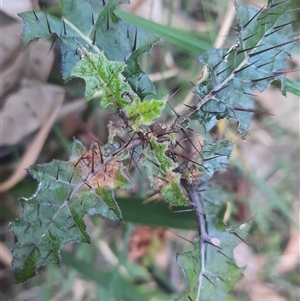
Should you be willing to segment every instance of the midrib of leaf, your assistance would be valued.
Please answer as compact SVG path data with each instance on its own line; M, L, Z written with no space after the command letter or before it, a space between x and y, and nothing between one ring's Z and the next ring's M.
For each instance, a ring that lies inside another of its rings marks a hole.
M76 185L73 185L74 187L69 195L63 202L59 207L58 209L51 220L48 224L44 232L41 236L37 243L37 245L39 244L45 235L49 230L52 224L56 219L56 218L62 209L65 207L67 208L70 215L71 217L72 215L72 213L70 211L68 206L67 205L68 203L76 193L83 186L84 182L82 180L82 182ZM24 198L25 200L29 200L35 198L39 192L42 187L41 186L41 182L40 182L37 190L33 196L29 198ZM61 180L57 180L53 177L54 180L58 182L64 183L71 186L72 184L69 183ZM28 258L32 255L30 254ZM100 170L99 168L98 172Z
M214 88L210 94L208 94L209 99L212 98L212 95L211 95L216 89L217 91L225 86L229 81L235 77L235 72L239 71L242 68L247 64L249 63L250 65L249 67L255 69L255 62L250 64L249 61L249 60L251 57L250 55L255 53L255 52L262 43L266 34L270 31L272 27L269 29L268 29L262 37L256 44L256 47L251 50L245 57L243 61L237 66L225 80ZM281 43L283 44L276 45L276 47L281 46L296 42L293 40L286 43ZM274 49L274 46L269 47L269 48L261 50L262 52L266 52L269 50L270 50ZM269 73L262 69L258 69L266 74L270 74ZM205 103L203 103L204 105L207 101L206 99ZM274 24L276 23L275 21Z
M106 81L102 78L100 73L98 71L96 66L94 66L93 62L87 57L89 61L89 63L97 75L99 80L100 80L103 85L104 86L105 86L108 91L109 89L110 94L113 96L115 96L114 90L112 89L110 89L110 79L107 84ZM124 76L120 73L119 77L122 82L124 80ZM115 70L115 73L112 74L111 77L112 78L119 70ZM116 97L115 100L118 100ZM109 162L108 160L107 164ZM119 68L120 70L120 67Z
M100 53L101 50L94 44L93 45L93 41L86 35L82 33L83 32L79 30L77 26L74 25L74 24L64 17L63 16L63 20L64 20L66 24L70 26L72 30L74 30L82 39L86 41L89 46L97 53ZM92 28L91 29L92 31Z
M195 108L188 110L183 116L178 118L178 120L182 120L182 122L192 115L194 112L200 110L201 107L206 104L209 100L214 99L218 101L220 100L215 97L214 98L215 92L216 91L221 90L230 80L234 78L235 74L233 73L237 71L241 68L246 64L248 55L247 56L247 57L233 70L229 76L216 86L201 100L196 104Z
M203 274L206 270L205 265L205 258L206 248L206 244L203 245L203 243L200 239L199 241L200 245L201 259L201 271L198 278L199 285L198 286L197 296L196 300L200 300L200 298L202 287Z
M212 46L206 42L200 41L191 35L189 36L186 34L181 34L179 35L176 29L170 28L164 25L158 24L154 22L145 19L124 11L118 9L115 11L123 20L136 25L163 38L170 43L187 51L195 53L199 55L200 54L212 48ZM287 79L286 84L286 91L291 93L297 96L300 96L300 88L295 81L292 81ZM271 85L281 88L274 81Z
M84 184L85 186L85 182L89 182L90 179L102 169L104 168L107 163L113 159L114 155L114 153L113 153L102 163L98 163L95 167L95 168L94 172L89 175L83 182L83 180L79 183L77 185L73 185L73 188L71 192L68 197L64 200L62 204L61 204L51 220L48 224L44 232L39 239L36 245L40 244L41 240L42 240L46 233L48 233L51 226L54 222L55 222L56 218L63 208L66 207L71 217L72 215L67 205L69 202L73 197L80 189ZM29 200L34 198L39 192L41 188L41 184L40 182L37 190L33 196L24 200ZM61 180L57 180L53 177L54 180L60 182L64 183L71 186L72 184L69 183ZM32 255L30 254L28 258ZM93 192L95 193L94 190L93 188Z
M270 25L269 29L265 30L260 40L256 42L255 48L249 51L245 57L240 64L231 71L230 75L226 78L220 83L215 86L209 93L196 104L194 108L187 110L182 116L177 119L178 121L175 127L176 127L178 123L181 123L188 118L196 111L200 110L202 106L203 106L209 101L213 99L217 101L221 101L215 97L216 93L214 92L221 90L229 81L233 79L238 71L248 64L248 68L253 68L255 71L255 65L257 61L250 63L249 62L250 57L251 59L251 54L255 54L255 52L262 44L268 32L272 29L274 25L282 16L282 14L276 18L276 20ZM296 43L292 40L285 43L274 45L266 49L261 50L262 52L266 52L275 48L276 47L287 45L291 43ZM231 52L229 48L228 50L227 56L239 49L240 48L236 48ZM267 75L271 75L265 70L259 68L259 70ZM256 18L260 11L258 11L254 16ZM253 85L253 89L254 87L256 85ZM244 48L241 49L244 50Z
M56 218L62 209L65 207L67 208L70 215L71 217L72 215L70 211L68 206L66 206L68 202L68 199L66 199L61 206L60 205L58 209L51 220L48 224L44 232L41 236L41 237L38 241L36 245L39 245L41 241L46 234L47 233L48 233L50 228L52 224L56 219ZM28 258L30 258L31 254L29 254Z

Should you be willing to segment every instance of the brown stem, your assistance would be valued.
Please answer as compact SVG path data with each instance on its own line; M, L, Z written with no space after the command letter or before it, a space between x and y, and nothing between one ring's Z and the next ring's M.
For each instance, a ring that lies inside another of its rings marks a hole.
M209 241L208 233L207 232L206 227L205 214L201 203L197 192L193 183L191 179L183 178L181 178L181 183L182 185L185 189L188 195L189 200L196 215L196 219L197 223L198 231L201 238L201 243L203 244Z

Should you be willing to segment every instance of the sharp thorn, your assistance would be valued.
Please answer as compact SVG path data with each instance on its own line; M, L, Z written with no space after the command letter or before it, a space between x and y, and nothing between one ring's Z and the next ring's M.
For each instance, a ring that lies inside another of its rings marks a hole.
M241 53L246 52L250 50L254 49L260 46L260 47L264 45L259 45L257 46L256 44L255 46L244 49L239 50L237 51L237 55Z
M37 16L36 12L33 10L33 13L37 21L40 21L38 17Z
M239 238L239 239L247 245L249 246L249 244L241 237L235 232L229 232L232 234Z
M257 34L257 32L254 33L243 39L243 42L247 41L249 39ZM239 54L239 51L236 53Z
M212 96L216 95L217 93L221 91L230 86L231 85L227 84L225 85L220 88L216 90L214 90L211 92Z
M63 31L64 35L67 35L65 23L64 18L62 19L63 23Z
M271 60L271 61L257 66L257 68L260 68L269 64L271 64L275 62L275 60Z
M97 29L95 27L94 34L92 44L95 45L96 43L96 33Z
M218 278L225 283L227 284L229 283L225 281L222 277L218 276L216 277Z
M248 68L249 67L250 67L256 64L260 59L258 59L258 60L241 68L237 70L233 71L233 74L237 74L242 71Z
M95 24L94 15L92 11L92 23L93 27Z
M180 117L180 116L173 108L169 103L169 101L167 101L168 106L170 107L174 114L178 117Z
M137 39L138 31L136 26L135 36L134 39L134 43L132 48L131 51L134 52L137 48Z
M264 6L255 14L254 15L249 21L248 21L243 25L240 27L243 29L245 29L258 15L263 10L265 6Z
M106 18L107 16L106 23L106 30L109 30L110 25L109 18L109 13L107 12Z
M191 106L183 103L183 105L189 108L194 110L195 108L196 110L196 106Z
M224 69L216 74L218 76L229 69L231 66L228 66L228 67Z
M230 260L232 260L232 259L220 250L216 251L219 253Z
M207 279L212 285L216 287L216 285L207 277L209 276L206 276L203 272L203 277Z
M287 2L286 0L276 3L274 3L269 6L271 8L275 7L279 5Z
M54 37L51 44L48 54L49 55L51 51L52 50L56 40L56 38Z
M210 245L214 247L219 250L222 250L222 248L214 244L210 239L206 239L205 242Z
M52 33L50 26L50 25L46 11L44 9L44 12L45 16L48 29L49 34L53 34Z
M260 54L276 48L279 47L287 45L291 43L293 43L296 41L292 40L290 41L276 45L273 46L262 50L257 52L248 54L248 55L250 58Z

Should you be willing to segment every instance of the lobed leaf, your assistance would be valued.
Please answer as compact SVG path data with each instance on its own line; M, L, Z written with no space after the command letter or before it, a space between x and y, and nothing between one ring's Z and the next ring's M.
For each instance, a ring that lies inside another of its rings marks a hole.
M166 201L176 206L188 205L189 203L187 199L183 194L180 184L180 174L173 171L178 166L170 158L166 156L166 152L168 148L167 142L159 142L153 137L150 141L151 149L149 148L144 150L143 155L139 163L146 168L148 176L153 187L159 187L161 193L164 197Z
M199 61L207 66L209 73L209 78L194 89L194 93L198 95L206 103L191 117L198 120L207 132L222 118L233 119L239 121L239 129L244 140L248 131L249 131L254 108L253 99L253 89L256 88L261 92L269 86L272 81L277 80L281 80L282 93L285 94L285 83L286 79L284 73L286 56L291 50L295 42L292 36L291 14L289 10L290 1L274 0L269 2L268 6L259 10L241 5L235 4L237 10L239 34L236 44L230 48L216 49L206 52L199 57Z
M167 149L167 143L158 143L153 136L150 141L152 148L148 148L144 150L143 155L140 161L141 165L147 168L147 174L151 182L155 187L155 183L159 177L160 178L165 177L166 173L172 170L175 166L172 160L164 155Z
M123 80L121 74L125 67L125 64L115 61L108 61L103 53L101 52L98 54L85 54L83 60L79 61L73 69L70 76L79 77L85 80L86 86L85 96L87 100L90 100L96 92L102 91L103 95L100 102L100 105L103 109L111 104L115 108L121 108L129 103L123 98L123 94L132 92L130 85Z
M142 125L151 125L155 119L159 117L161 114L166 104L166 99L156 100L158 99L152 99L147 101L141 102L140 98L135 98L132 103L124 108L124 110L128 119L129 123L134 131L138 131L139 127Z
M117 221L122 221L121 212L115 200L114 193L114 188L132 188L132 184L122 171L121 163L111 161L106 165L99 163L100 154L93 146L88 153L80 142L75 139L70 160L66 162L55 160L50 163L30 167L28 171L39 183L37 192L29 199L20 199L22 210L21 217L10 225L16 236L18 241L13 251L13 265L17 282L23 282L35 275L37 268L49 263L60 263L59 252L67 243L80 242L90 243L90 238L86 231L86 227L83 219L86 214L93 215L99 215Z
M154 35L121 20L114 13L115 7L120 3L129 3L129 0L112 0L108 1L82 0L61 0L62 14L62 18L57 18L41 11L20 13L20 16L24 22L22 39L25 45L34 39L41 38L46 40L52 37L57 41L60 47L62 55L62 73L64 80L68 79L76 63L80 61L80 54L77 48L80 45L92 53L99 53L103 51L108 60L114 61L125 62L127 66L123 72L132 88L142 99L148 95L155 94L155 89L149 78L141 69L138 60L141 55L150 51L153 44L159 40Z
M172 172L171 172L167 174L166 179L167 183L164 184L161 189L161 193L167 202L173 205L178 206L185 206L189 205L189 203L188 199L184 196L183 191L180 184L180 178L181 178L180 174Z
M220 141L215 143L214 142L210 143L206 141L204 143L197 161L202 163L200 169L209 179L213 175L215 171L220 170L226 169L231 152L232 152L233 146L231 140L224 139Z
M210 243L206 242L201 243L199 238L194 239L194 250L184 253L177 254L177 260L182 269L189 287L190 288L180 297L176 301L221 301L231 289L233 286L242 276L243 269L239 268L234 261L233 250L246 236L251 226L251 223L244 224L238 227L228 228L214 215L207 216L207 231L210 239Z

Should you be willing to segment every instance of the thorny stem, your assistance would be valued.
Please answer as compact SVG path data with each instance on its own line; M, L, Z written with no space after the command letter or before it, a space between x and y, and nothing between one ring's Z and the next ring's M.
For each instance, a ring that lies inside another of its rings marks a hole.
M206 229L205 214L197 192L194 185L192 180L190 179L185 178L181 178L181 183L182 185L185 189L188 195L189 200L196 215L197 225L199 234L201 238L201 244L208 242L209 238Z
M206 246L210 241L206 228L206 223L204 211L197 192L194 185L193 181L191 179L182 177L180 182L185 189L188 195L189 200L196 215L196 219L197 223L198 231L200 235L200 247L199 245L201 257L201 271L198 278L198 282L199 282L198 286L197 295L195 300L200 300L201 291L203 283L202 284L203 277L205 274L206 269L205 264L205 260Z

